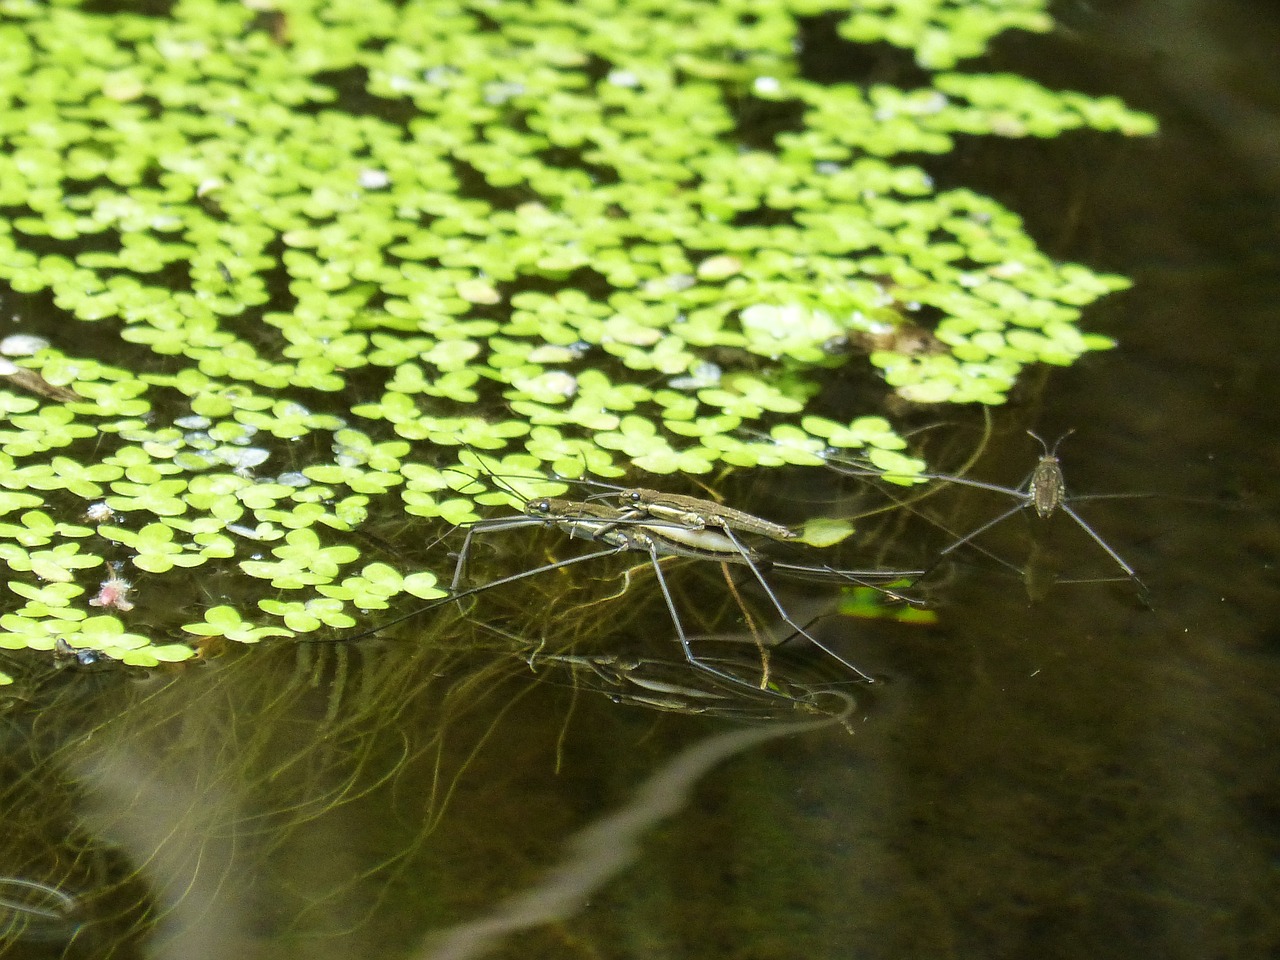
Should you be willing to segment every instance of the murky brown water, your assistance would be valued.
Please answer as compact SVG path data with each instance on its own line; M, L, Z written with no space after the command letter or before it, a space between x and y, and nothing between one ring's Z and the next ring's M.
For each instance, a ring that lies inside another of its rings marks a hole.
M1274 57L1280 20L1262 5L1214 4L1214 15L1158 2L1117 5L1113 15L1069 9L1086 35L1009 44L1000 63L1057 85L1116 91L1163 116L1165 133L1149 144L1093 136L1046 144L976 144L954 175L1018 208L1053 254L1134 275L1137 288L1102 305L1091 324L1121 338L1123 348L1054 375L999 417L979 475L1017 484L1038 452L1021 430L1078 430L1061 448L1070 490L1160 492L1162 497L1081 504L1079 509L1145 578L1154 609L1144 609L1127 583L1058 585L1032 604L1023 583L972 551L938 574L935 629L826 620L823 636L878 679L845 724L804 732L677 714L617 703L589 688L607 681L546 658L530 667L508 641L447 618L416 628L418 642L252 650L170 678L59 674L7 716L3 757L4 875L64 877L79 911L68 920L35 890L0 890L42 904L9 957L293 958L468 956L466 944L509 958L990 958L1273 957L1280 953L1280 685L1277 324L1280 314L1280 73ZM1015 559L1043 540L1061 569L1085 576L1114 576L1108 558L1061 516L1039 537L1017 516L983 543ZM652 586L540 626L616 624L651 654L680 654ZM714 573L673 576L692 620L726 606ZM963 530L998 504L958 490L940 510ZM555 576L508 602L553 619L563 594ZM939 535L922 523L908 537Z

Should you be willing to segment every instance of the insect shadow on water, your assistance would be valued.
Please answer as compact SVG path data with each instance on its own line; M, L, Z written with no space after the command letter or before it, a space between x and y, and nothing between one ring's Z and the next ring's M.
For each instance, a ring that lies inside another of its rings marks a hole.
M788 563L774 564L732 535L712 527L693 527L602 504L547 497L525 500L519 493L492 477L507 493L522 502L522 515L477 521L469 526L457 558L449 596L344 640L355 640L394 625L433 608L550 571L628 552L644 553L653 572L685 658L690 665L736 687L794 702L797 698L749 682L698 657L691 646L661 563L672 556L746 565L763 588L784 622L794 630L793 636L802 636L868 683L872 679L793 620L764 577L761 565L791 575L842 580L848 572ZM604 544L604 548L526 570L467 589L460 589L475 536L534 526L556 527L573 538ZM898 577L899 571L863 573L869 576Z
M980 536L1021 511L1032 510L1038 519L1047 520L1059 512L1067 516L1104 551L1134 586L1143 605L1150 607L1149 589L1129 563L1094 530L1071 504L1106 499L1130 499L1149 495L1124 493L1072 495L1068 493L1060 460L1057 451L1062 441L1072 434L1074 430L1063 432L1051 446L1035 432L1028 430L1028 434L1041 445L1042 451L1037 464L1018 487L1009 487L959 476L920 474L923 479L933 479L1012 497L1016 502L1010 507L944 547L927 567L922 577L930 572L948 556L963 546L970 545L1021 575L1026 572L975 543ZM870 471L855 470L846 472L862 475ZM1103 582L1098 580L1064 582Z

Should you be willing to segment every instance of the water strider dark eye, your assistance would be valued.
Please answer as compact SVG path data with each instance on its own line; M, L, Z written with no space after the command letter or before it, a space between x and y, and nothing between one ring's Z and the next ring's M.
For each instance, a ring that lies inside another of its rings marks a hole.
M550 501L544 499L533 504L534 509L539 512L545 514L549 514L551 511Z

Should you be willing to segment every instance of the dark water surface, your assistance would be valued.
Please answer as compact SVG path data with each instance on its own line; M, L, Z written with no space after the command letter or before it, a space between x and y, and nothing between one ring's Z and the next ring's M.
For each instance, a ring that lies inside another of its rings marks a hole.
M1080 510L1144 577L1153 603L1145 610L1129 583L1058 584L1033 603L1023 582L976 552L960 552L932 581L941 623L931 629L828 619L823 637L877 678L845 722L801 733L783 726L814 718L793 712L753 723L617 704L593 689L608 681L562 660L524 661L504 639L448 617L418 628L416 644L376 641L352 647L262 647L168 678L63 672L6 713L3 794L7 876L62 878L74 909L33 889L0 888L0 898L35 904L7 957L295 958L505 957L580 958L1260 958L1280 956L1280 583L1277 579L1280 409L1276 335L1280 306L1280 16L1260 3L1068 5L1061 35L1006 44L994 63L1060 85L1120 94L1162 117L1163 135L1143 144L1090 136L1043 144L972 144L947 174L1019 209L1052 255L1130 274L1137 286L1090 313L1090 326L1118 337L1122 348L1051 375L999 415L977 475L1014 485L1035 461L1036 447L1021 431L1077 431L1061 448L1070 490L1159 492L1159 497L1080 504ZM653 589L565 614L558 576L519 598L543 631L613 629L679 657ZM1020 563L1038 543L1065 577L1114 576L1109 559L1061 515L1041 531L1016 516L983 543ZM693 626L742 631L713 575L676 584ZM968 530L1002 504L956 488L934 512ZM803 492L778 486L774 515L845 489L824 476ZM820 597L787 594L798 614L820 611ZM939 533L923 522L906 530L909 545ZM959 433L976 437L976 418L958 413ZM803 649L786 669L810 670Z

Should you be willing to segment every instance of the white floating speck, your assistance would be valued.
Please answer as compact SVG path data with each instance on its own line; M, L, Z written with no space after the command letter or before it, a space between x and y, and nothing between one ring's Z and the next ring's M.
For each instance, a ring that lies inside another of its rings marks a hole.
M229 524L226 528L227 531L250 540L261 541L268 539L268 537L258 530L238 524Z
M89 505L86 509L84 514L85 518L94 522L105 522L111 520L115 515L113 509L104 502L96 502Z
M996 264L990 267L988 271L990 275L998 279L1010 279L1018 276L1026 272L1027 268L1024 263L1017 261L1007 261L1000 264Z
M672 389L683 390L692 390L708 388L718 386L722 377L722 370L720 366L709 362L703 362L694 366L687 376L672 378L668 383Z
M233 468L236 472L247 471L265 462L269 456L269 452L262 448L251 447L239 448L225 446L218 448L217 454L222 461Z
M491 105L500 105L526 92L523 84L516 82L496 82L486 85L484 95L485 102Z
M31 356L49 346L49 341L41 337L28 334L13 334L0 341L0 354L11 357L20 356Z

